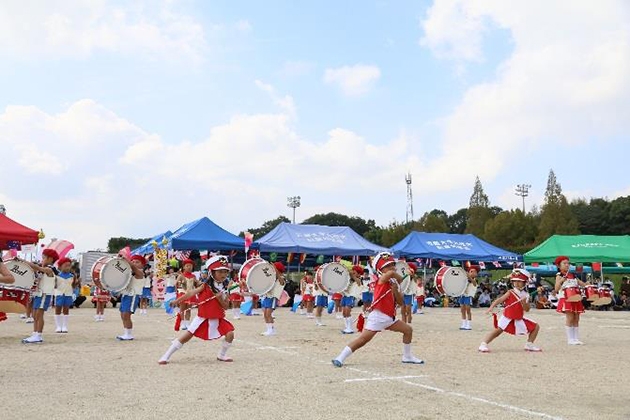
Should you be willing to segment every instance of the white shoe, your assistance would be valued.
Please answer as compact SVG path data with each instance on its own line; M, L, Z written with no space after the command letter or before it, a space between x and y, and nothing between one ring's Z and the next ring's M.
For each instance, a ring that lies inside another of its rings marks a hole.
M343 319L343 316L339 314L337 314L335 318L340 320Z
M20 314L20 319L26 319L26 315L24 314Z
M408 358L403 357L402 362L402 363L413 364L424 364L424 361L412 355L411 357L406 357Z
M583 342L580 341L575 339L572 339L568 341L568 344L571 345L583 345Z
M542 352L542 349L536 346L532 343L527 342L525 346L525 351L532 352Z
M353 334L356 332L353 330L348 330L344 329L343 331L342 329L342 334Z
M264 336L268 336L272 335L272 332L268 331L264 331L266 332L263 332L259 335Z
M314 315L310 314L306 314L308 320L309 319L314 319L315 317Z
M326 326L326 324L320 322L316 322L316 323L315 325L319 327Z
M59 332L64 333L68 333L68 329L66 328L61 328L61 331Z
M240 316L236 316L232 319L239 320L242 318Z
M489 353L490 351L486 343L481 343L481 344L478 349L479 352L485 353Z
M22 339L22 343L27 344L34 344L43 343L43 339L41 338L36 337L35 335L31 335L31 336L24 339Z
M95 321L99 321L100 317L100 315L94 315L94 319Z
M117 339L121 341L129 341L134 340L134 337L129 335L119 335L121 336L116 336L116 340Z
M57 327L55 330L55 333L62 333L62 331L61 327Z
M29 324L34 323L34 318L30 317L28 317L27 319L26 317L25 323Z

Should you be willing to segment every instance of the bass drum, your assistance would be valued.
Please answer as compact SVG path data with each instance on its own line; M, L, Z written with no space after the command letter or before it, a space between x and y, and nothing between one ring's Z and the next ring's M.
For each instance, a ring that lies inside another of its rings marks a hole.
M22 313L26 312L26 307L30 298L31 291L35 283L35 274L29 265L22 261L16 259L4 262L5 266L13 276L15 280L13 284L6 284L0 283L0 312L11 313Z
M239 271L239 277L247 286L249 292L256 295L263 295L269 292L274 286L276 282L276 273L275 268L271 263L259 258L253 258L244 262Z
M346 290L350 283L350 274L347 268L343 265L336 262L332 262L320 266L316 273L316 282L324 288L329 294L340 293Z
M441 268L436 272L435 279L435 285L436 289L441 295L445 295L453 297L457 297L463 295L468 285L468 279L466 271L459 267L450 267L446 266Z
M130 264L126 259L117 256L115 257L104 256L97 260L92 267L92 279L96 286L105 290L116 293L121 291L129 285L132 275L132 269Z

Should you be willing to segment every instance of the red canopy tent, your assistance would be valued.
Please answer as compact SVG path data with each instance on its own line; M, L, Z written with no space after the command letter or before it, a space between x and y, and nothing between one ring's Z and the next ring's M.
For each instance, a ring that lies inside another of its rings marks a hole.
M7 242L15 241L21 244L33 244L38 242L38 232L16 222L2 214L0 214L0 249L8 249Z

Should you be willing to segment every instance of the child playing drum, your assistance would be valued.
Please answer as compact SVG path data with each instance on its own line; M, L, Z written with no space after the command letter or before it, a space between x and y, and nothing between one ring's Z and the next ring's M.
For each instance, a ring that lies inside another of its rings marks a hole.
M224 362L233 362L231 358L227 357L227 352L234 339L234 326L225 319L225 310L230 306L226 291L223 291L223 282L228 278L229 270L228 259L224 256L218 255L210 258L207 263L210 274L208 282L189 290L185 294L170 302L172 308L198 294L198 314L193 320L186 331L181 332L178 338L174 340L165 354L159 359L158 363L164 365L169 363L170 357L194 336L206 340L211 340L226 337L217 356L217 360Z
M516 269L511 273L510 280L514 288L508 291L493 302L485 313L491 313L495 306L504 303L505 307L499 320L497 322L495 314L495 329L489 333L479 347L479 351L483 353L491 352L487 345L504 332L514 335L523 335L528 334L528 338L525 347L525 351L534 352L539 352L543 350L533 344L539 331L539 325L530 319L524 317L524 312L528 312L530 308L529 299L529 295L525 289L530 276L527 271L520 269Z
M569 258L565 256L560 256L555 259L555 263L559 271L556 276L555 291L558 292L559 299L556 311L559 313L564 313L566 318L566 327L567 341L569 345L580 345L584 344L579 339L579 325L580 315L584 310L581 300L576 302L571 302L567 300L568 289L574 290L580 286L584 288L587 284L576 278L573 274L569 272L570 265Z
M42 259L41 266L31 262L25 261L35 271L42 273L37 289L33 294L33 316L34 320L33 329L33 334L29 337L22 340L24 344L39 343L43 342L42 336L44 325L44 312L48 310L54 290L56 280L57 270L53 265L59 258L58 253L52 249L44 249L42 253Z
M273 311L274 311L277 305L277 299L274 297L273 292L274 288L273 288L264 295L261 304L263 311L264 320L266 325L266 331L260 334L264 336L271 336L276 334L274 323ZM275 262L274 265L276 273L276 282L284 287L285 284L284 273L286 269L284 265L280 262Z
M16 281L14 277L11 273L6 267L0 259L0 283L8 284L12 284ZM0 312L0 322L1 322L7 319L6 315L4 312Z
M472 300L475 295L477 288L476 278L480 270L479 266L472 265L467 269L468 283L463 295L459 297L460 310L461 310L462 323L459 330L472 330L471 324L472 316L471 312Z
M135 340L132 333L133 329L132 314L134 314L139 305L139 301L142 295L142 290L145 283L144 271L143 270L147 260L142 255L133 255L130 259L130 264L132 271L132 277L127 287L121 293L120 311L121 319L123 326L123 334L115 338L121 341L126 341Z
M355 304L355 296L352 294L355 288L360 290L361 284L361 277L364 273L364 268L358 265L355 265L351 268L350 273L351 281L347 289L344 291L342 301L342 308L345 325L345 327L342 331L343 334L352 334L355 332L352 324L352 309Z
M374 268L379 276L374 292L374 301L363 330L359 337L348 344L336 358L331 361L335 367L342 367L345 359L369 342L379 331L388 330L403 333L403 352L402 363L423 364L424 361L414 356L411 351L411 345L413 330L410 325L396 319L396 303L402 304L402 296L398 285L404 280L395 270L395 261L392 255L388 253L379 253L374 260Z

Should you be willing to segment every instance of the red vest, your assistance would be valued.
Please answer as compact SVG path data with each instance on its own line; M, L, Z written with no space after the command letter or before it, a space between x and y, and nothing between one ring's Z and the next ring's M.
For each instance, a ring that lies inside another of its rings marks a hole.
M394 318L396 313L396 309L394 296L391 290L391 284L388 282L385 283L375 282L374 291L374 302L376 302L372 304L372 309L376 309L385 314ZM384 296L382 300L380 296Z
M225 317L225 311L224 309L216 298L213 299L199 305L198 310L198 316L202 318L213 319L220 319ZM214 297L214 294L211 289L208 285L204 283L204 287L202 291L198 294L198 301L203 302L210 298Z
M511 291L507 299L504 304L506 308L503 315L507 318L515 320L519 320L523 319L524 315L524 311L522 303L517 303L520 299L513 290Z

